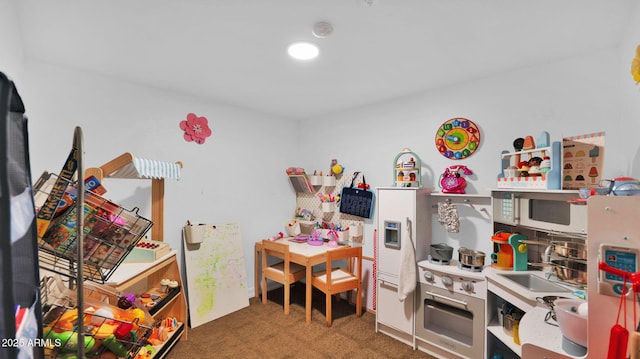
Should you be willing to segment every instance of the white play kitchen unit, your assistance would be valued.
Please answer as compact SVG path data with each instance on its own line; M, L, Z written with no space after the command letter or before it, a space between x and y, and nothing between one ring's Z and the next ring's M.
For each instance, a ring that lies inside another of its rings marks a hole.
M426 188L389 187L377 189L378 210L377 239L377 283L376 330L439 358L486 358L490 359L529 358L578 358L605 357L609 343L609 330L616 322L621 290L625 283L629 289L631 282L597 269L602 262L631 274L638 271L640 226L639 221L640 196L593 196L587 201L577 201L579 190L563 190L516 188L494 188L488 195L466 194L442 194ZM492 233L486 233L486 240L491 242L494 252L486 253L470 248L453 248L433 238L432 218L443 204L470 206L478 211L484 206L491 212L489 218ZM403 246L412 246L417 266L417 282L413 297L400 301L398 293L403 269ZM626 311L631 333L635 331L632 296L630 294ZM593 320L596 316L600 322L598 330Z

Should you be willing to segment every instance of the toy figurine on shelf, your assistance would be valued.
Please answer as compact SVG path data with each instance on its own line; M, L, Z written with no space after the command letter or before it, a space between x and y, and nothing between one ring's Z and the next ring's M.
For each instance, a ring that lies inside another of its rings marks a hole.
M419 157L416 153L412 152L410 148L403 148L401 152L394 157L394 182L394 187L422 187L420 174L422 165Z

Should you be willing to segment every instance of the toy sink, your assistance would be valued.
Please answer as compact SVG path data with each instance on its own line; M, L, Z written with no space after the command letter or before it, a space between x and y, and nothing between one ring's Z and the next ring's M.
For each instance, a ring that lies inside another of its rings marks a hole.
M528 273L500 273L499 275L529 290L533 292L569 292L569 290L563 287L550 282L547 280L537 275Z

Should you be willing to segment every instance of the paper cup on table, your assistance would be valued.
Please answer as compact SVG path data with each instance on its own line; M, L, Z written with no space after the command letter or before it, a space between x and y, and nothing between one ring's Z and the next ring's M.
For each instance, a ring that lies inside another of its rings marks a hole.
M300 223L296 222L295 223L289 222L286 226L286 231L289 236L296 236L300 234L301 234L301 228Z
M362 236L363 226L361 225L353 225L349 227L349 236L352 237L357 237Z
M349 231L338 231L338 240L341 241L349 241L350 235Z

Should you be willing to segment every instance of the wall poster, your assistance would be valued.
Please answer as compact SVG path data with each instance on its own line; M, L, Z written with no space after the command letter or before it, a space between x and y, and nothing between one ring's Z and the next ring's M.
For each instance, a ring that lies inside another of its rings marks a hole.
M604 161L605 143L605 132L600 132L578 136L563 138L563 168L562 189L574 189L598 187L598 184L601 179Z

